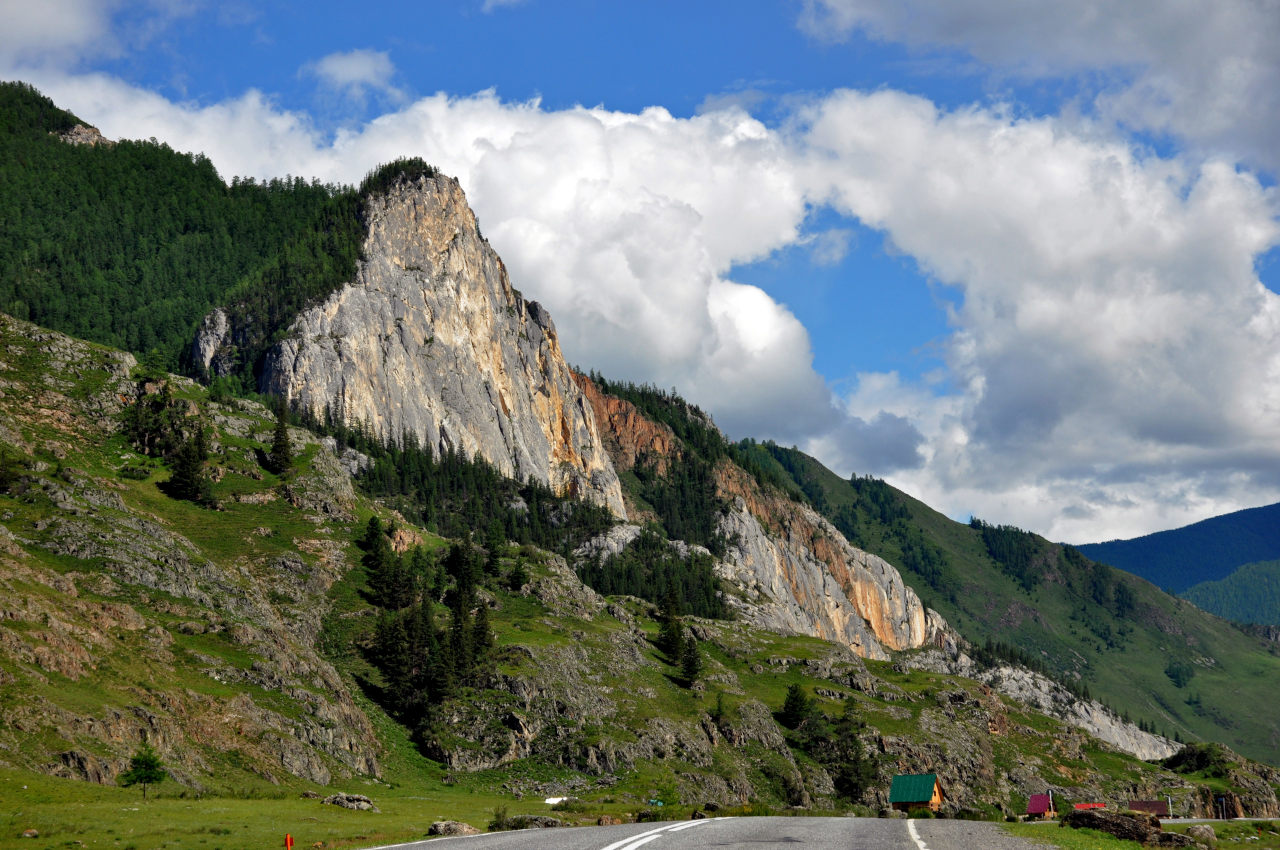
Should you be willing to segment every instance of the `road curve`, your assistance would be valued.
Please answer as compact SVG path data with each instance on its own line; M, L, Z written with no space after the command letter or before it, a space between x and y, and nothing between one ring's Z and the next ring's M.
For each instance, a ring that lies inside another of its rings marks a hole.
M862 818L755 817L751 818L712 818L704 820L563 829L538 829L423 841L387 846L399 850L441 850L446 847L460 850L692 850L696 848L742 848L752 850L791 850L802 847L823 848L856 848L860 850L1043 850L1043 846L1010 836L993 823L949 820L907 820Z

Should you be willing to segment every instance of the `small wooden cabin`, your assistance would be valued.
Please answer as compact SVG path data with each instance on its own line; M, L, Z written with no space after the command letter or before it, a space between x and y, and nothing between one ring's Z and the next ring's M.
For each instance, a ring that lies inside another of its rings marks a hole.
M1030 796L1028 803L1026 812L1027 816L1045 819L1052 819L1057 817L1057 813L1055 809L1052 794L1047 793L1043 794L1034 794Z
M903 811L920 808L928 808L936 813L946 798L936 774L931 774L898 775L893 778L890 790L890 804L893 809Z
M1168 802L1165 800L1128 800L1128 806L1129 810L1149 813L1159 818L1166 818L1170 817Z

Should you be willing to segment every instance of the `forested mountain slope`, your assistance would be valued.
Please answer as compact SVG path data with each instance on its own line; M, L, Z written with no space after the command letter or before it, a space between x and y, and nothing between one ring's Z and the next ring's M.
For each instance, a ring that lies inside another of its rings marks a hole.
M1243 565L1224 578L1200 583L1186 589L1180 595L1203 609L1237 622L1278 626L1280 622L1280 561L1273 560Z
M1280 559L1280 504L1243 510L1201 521L1181 528L1163 531L1133 539L1078 545L1078 549L1087 556L1141 576L1173 593L1179 593L1196 584L1223 579L1245 564Z
M1280 680L1280 645L1252 636L1133 575L1087 559L1079 551L1016 529L977 521L967 525L953 521L879 480L867 478L842 479L799 451L770 444L742 443L761 463L786 472L789 480L854 543L895 564L925 600L976 645L1003 644L1017 655L1101 699L1139 722L1172 736L1222 741L1265 761L1280 762L1280 721L1274 711L1275 682Z
M354 191L293 178L260 183L235 179L227 186L204 155L181 153L154 141L107 141L88 133L67 135L82 122L24 83L0 82L0 251L0 310L42 325L142 354L155 350L157 363L176 370L202 316L240 286L259 281L286 257L298 274L326 283L352 275L358 250L358 234L348 235L350 216L339 214L352 203Z

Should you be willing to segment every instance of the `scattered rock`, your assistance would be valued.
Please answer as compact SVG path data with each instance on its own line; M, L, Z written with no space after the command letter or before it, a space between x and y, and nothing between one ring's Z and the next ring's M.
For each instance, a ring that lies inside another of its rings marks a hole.
M612 815L605 814L600 816L597 821L597 825L601 826L618 825L622 824L624 822L619 818Z
M369 798L363 795L342 793L338 793L322 799L323 804L335 805L349 809L381 813Z
M1188 828L1187 835L1196 841L1207 846L1212 847L1216 846L1217 840L1216 833L1212 826L1207 824L1194 824Z
M317 792L309 790L301 792L300 797L307 799L318 799L321 797Z
M455 821L437 821L432 824L428 830L427 836L462 836L479 834L480 830L466 823Z
M1161 830L1160 822L1156 816L1143 812L1123 813L1099 809L1074 811L1061 818L1060 826L1078 829L1083 828L1095 829L1125 840L1147 843L1157 840Z
M566 822L556 818L544 815L516 815L509 819L510 828L516 830L534 828L554 828L567 826Z
M708 815L702 811L696 810L691 814L691 819L694 820L707 819Z
M22 834L22 838L39 838L39 832L35 829L26 829Z

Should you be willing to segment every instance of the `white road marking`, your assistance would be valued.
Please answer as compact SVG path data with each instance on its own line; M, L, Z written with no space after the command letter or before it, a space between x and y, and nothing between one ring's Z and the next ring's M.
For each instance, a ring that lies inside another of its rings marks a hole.
M600 850L635 850L643 845L662 837L662 833L672 833L714 821L720 818L713 818L684 822L672 825L666 825L613 843Z
M669 831L675 832L708 823L716 819L700 819L698 820L690 821L674 827Z
M918 834L913 819L908 819L908 830L911 837L916 844L919 850L930 850Z
M665 825L646 832L620 840L601 848L601 850L618 850L636 839L662 832L672 827L669 825Z

